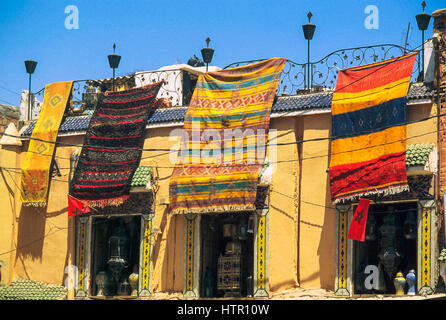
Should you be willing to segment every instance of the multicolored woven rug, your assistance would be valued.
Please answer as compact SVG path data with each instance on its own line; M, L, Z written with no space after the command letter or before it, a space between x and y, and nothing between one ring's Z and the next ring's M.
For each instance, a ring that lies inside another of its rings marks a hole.
M179 157L170 180L170 208L172 214L203 213L216 213L221 212L254 210L257 190L259 172L263 166L269 128L270 114L280 76L287 59L274 58L246 66L206 73L200 76L186 115Z
M155 98L161 86L161 82L125 91L113 92L106 92L100 96L98 106L92 116L82 149L71 184L70 194L90 207L118 206L124 202L129 196L131 180L140 160L144 141L144 133L148 118L153 110Z
M331 197L335 203L357 199L364 196L381 193L385 195L395 194L408 190L407 178L405 162L406 154L406 125L407 119L406 98L416 53L368 65L347 69L340 71L332 101L332 129L331 156L329 172Z
M46 206L47 200L50 177L50 172L55 146L54 142L56 141L60 125L68 102L71 94L72 86L73 81L66 81L49 84L45 86L44 98L39 117L34 128L21 172L21 187L20 198L23 204L27 206Z

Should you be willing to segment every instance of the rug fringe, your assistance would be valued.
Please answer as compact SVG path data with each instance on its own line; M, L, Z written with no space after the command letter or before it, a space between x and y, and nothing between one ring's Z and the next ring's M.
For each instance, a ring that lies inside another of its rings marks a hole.
M22 205L26 207L43 207L47 206L47 203L45 202L22 202Z
M222 205L224 206L213 207L191 208L187 208L189 209L182 208L174 209L169 212L172 214L202 214L207 213L211 214L216 213L239 212L246 211L253 211L256 209L254 205Z
M103 208L107 206L118 206L124 203L129 197L129 195L124 195L119 197L113 198L100 199L90 200L83 199L81 200L86 206L91 207L98 207Z
M373 195L378 195L389 196L401 193L406 191L410 191L408 184L404 185L396 186L387 188L382 190L369 190L365 192L355 194L355 195L339 198L338 197L335 201L334 199L334 204L344 204L348 202L352 202L358 200L362 197L365 197Z

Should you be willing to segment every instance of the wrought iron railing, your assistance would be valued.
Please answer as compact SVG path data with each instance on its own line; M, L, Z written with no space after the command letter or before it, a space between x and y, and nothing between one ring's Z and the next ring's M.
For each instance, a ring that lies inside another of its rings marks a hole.
M188 105L192 96L196 84L197 76L191 73L181 69L170 69L168 70L162 70L138 72L132 74L124 77L117 77L114 83L113 79L93 80L79 80L73 81L73 105L67 109L67 115L79 115L92 113L96 106L98 94L106 90L112 90L112 85L119 89L126 89L151 83L162 82L157 98L163 98L171 101L167 105L176 106ZM40 109L41 104L36 103L32 105L30 121L37 119ZM42 103L46 88L43 88L34 94L35 98Z
M281 76L277 91L277 96L314 92L326 90L332 90L335 86L339 70L346 68L359 66L400 56L411 52L415 52L418 48L410 50L398 45L390 44L367 46L337 50L314 62L307 63L297 63L288 59ZM128 88L161 81L163 84L157 97L169 99L172 106L188 106L196 84L197 76L182 69L173 69L171 70L163 70L136 72L124 77L117 77L117 85L127 85ZM105 79L101 80L78 80L73 83L73 106L67 112L71 115L78 115L92 112L96 105L98 92L112 89L113 79ZM420 54L418 52L412 76L412 81L416 82L420 74ZM245 65L264 60L258 59L233 63L225 67L224 69ZM44 89L35 93L37 100L43 101ZM32 110L32 114L38 115L37 103Z
M377 45L336 50L319 60L314 62L310 62L310 68L308 68L308 63L297 63L288 59L282 73L277 92L278 96L286 94L296 94L304 92L312 92L322 90L329 90L335 87L339 70L351 67L354 67L397 57L408 53L417 51L416 49L410 50L398 45L389 44ZM420 54L417 54L416 60L412 76L412 81L416 82L419 76L420 70L420 63L419 65ZM223 69L225 69L244 65L264 60L262 59L231 63ZM307 69L311 70L310 74Z

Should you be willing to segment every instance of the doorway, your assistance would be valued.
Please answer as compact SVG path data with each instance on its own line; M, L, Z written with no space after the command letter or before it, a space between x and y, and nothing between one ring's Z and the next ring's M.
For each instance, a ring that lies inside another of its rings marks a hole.
M245 297L253 295L254 247L254 219L253 212L240 212L242 213L216 214L203 214L201 217L201 238L199 288L200 296L209 298L230 297Z
M381 204L375 204L371 205L368 213L365 242L354 241L353 246L353 268L354 294L374 294L378 293L387 294L395 294L396 290L394 283L394 279L397 273L401 272L405 277L408 272L412 270L417 274L417 202L401 202L403 203ZM377 271L378 277L374 286L367 285L366 279L373 268Z

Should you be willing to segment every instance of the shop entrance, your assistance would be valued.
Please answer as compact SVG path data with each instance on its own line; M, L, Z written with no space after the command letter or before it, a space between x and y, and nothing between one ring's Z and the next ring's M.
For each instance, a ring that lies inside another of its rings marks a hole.
M201 297L244 297L253 295L253 260L254 258L253 213L246 213L216 214L202 214L201 219L200 281L199 288Z
M364 242L354 241L353 252L353 264L354 294L373 294L377 293L390 294L396 294L396 289L393 281L399 271L405 276L412 270L417 274L417 202L407 202L405 203L395 203L386 205L376 204L370 206L367 222L366 237ZM376 281L370 281L370 275L373 273L377 275ZM370 283L374 283L373 287Z

